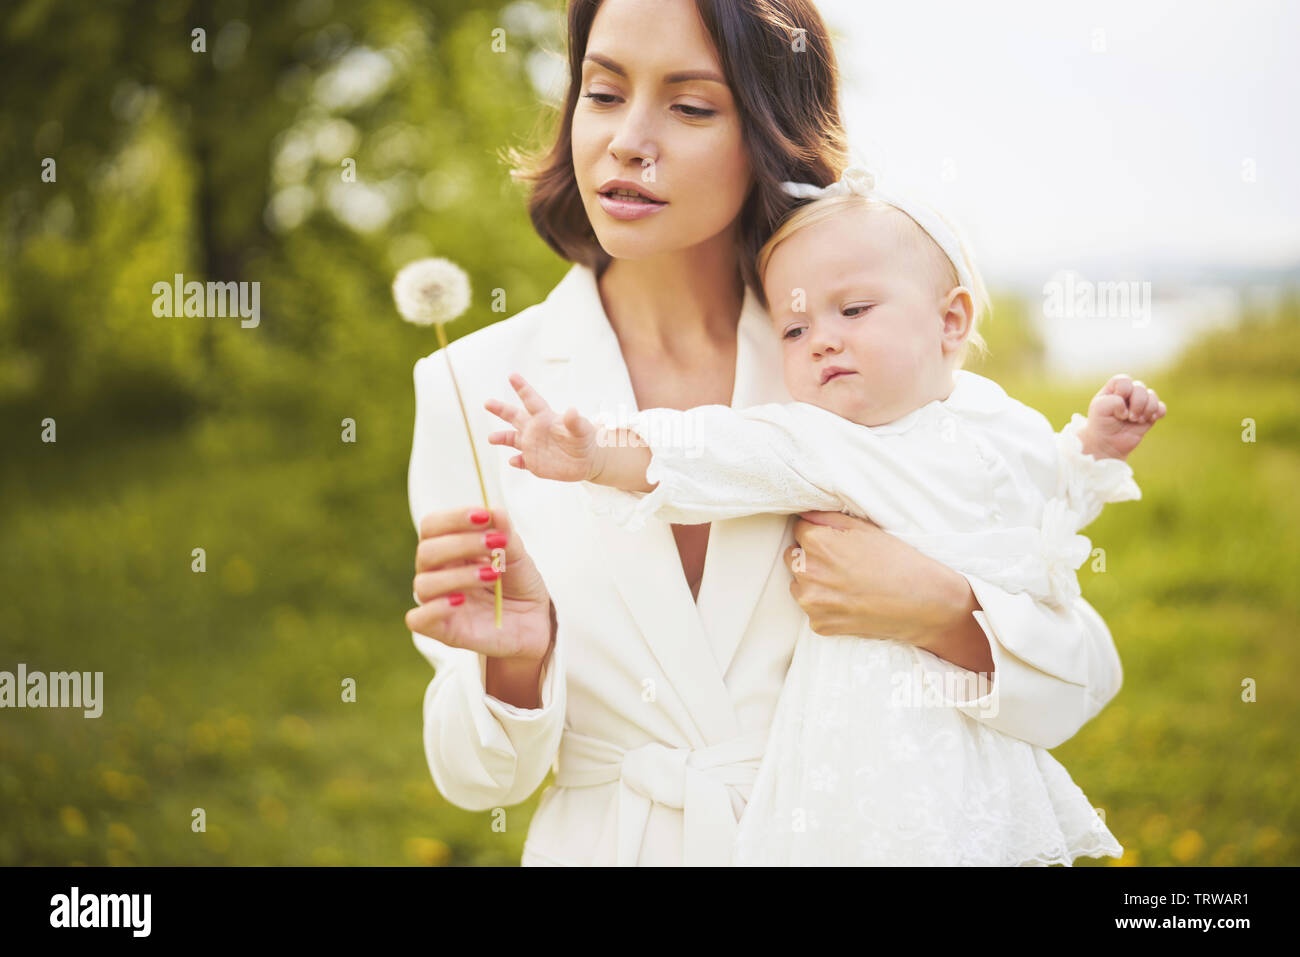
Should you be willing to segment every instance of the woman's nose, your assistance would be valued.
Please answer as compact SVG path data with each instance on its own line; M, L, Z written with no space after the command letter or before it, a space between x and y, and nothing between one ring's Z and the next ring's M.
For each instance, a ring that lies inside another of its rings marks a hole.
M647 111L634 106L627 109L618 125L609 147L611 155L622 164L630 165L634 163L642 166L655 164L658 153L652 123Z

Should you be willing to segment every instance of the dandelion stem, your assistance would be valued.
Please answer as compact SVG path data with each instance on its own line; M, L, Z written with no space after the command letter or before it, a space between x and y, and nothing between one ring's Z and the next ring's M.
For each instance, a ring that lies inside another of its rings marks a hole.
M447 341L443 323L438 321L435 325L440 348L444 356L465 426L485 508L490 508L486 487L475 445L472 430L459 387L450 359ZM500 629L502 625L503 594L501 577L497 577L494 587L495 607L495 628Z

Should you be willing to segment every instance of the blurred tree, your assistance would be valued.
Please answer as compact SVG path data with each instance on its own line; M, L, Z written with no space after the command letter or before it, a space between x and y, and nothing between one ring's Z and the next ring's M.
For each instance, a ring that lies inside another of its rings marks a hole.
M58 411L112 410L154 423L203 402L237 403L247 388L304 389L368 382L378 363L407 360L434 347L395 318L387 290L394 268L417 255L447 255L464 265L480 290L505 288L509 315L541 296L561 267L530 230L520 189L511 186L496 154L527 131L537 113L537 92L531 79L539 43L562 44L560 8L488 0L468 9L453 0L263 3L246 0L127 0L91 6L56 0L8 5L0 21L0 52L7 105L0 117L0 170L6 190L0 212L4 258L0 276L0 403ZM237 319L155 318L152 285L180 273L188 281L259 281L262 318L257 330L242 329ZM495 319L485 292L463 322L468 329ZM325 377L315 364L337 358ZM53 182L41 179L53 160Z

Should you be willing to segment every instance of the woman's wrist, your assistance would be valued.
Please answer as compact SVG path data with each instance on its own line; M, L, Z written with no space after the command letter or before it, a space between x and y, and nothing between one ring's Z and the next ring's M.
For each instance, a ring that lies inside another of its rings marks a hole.
M548 611L550 639L540 659L527 656L503 657L488 657L486 661L485 688L488 695L520 708L531 709L541 708L541 678L555 647L557 628L557 619L553 601L548 601Z
M960 574L944 567L948 573L938 582L935 600L927 604L931 614L923 619L921 626L910 638L913 645L970 671L992 674L995 668L987 635L973 615L981 606L968 581Z

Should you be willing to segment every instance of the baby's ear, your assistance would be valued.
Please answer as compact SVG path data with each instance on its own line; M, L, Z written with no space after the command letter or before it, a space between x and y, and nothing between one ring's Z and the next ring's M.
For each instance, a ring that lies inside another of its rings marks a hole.
M943 347L945 354L957 351L971 334L974 315L974 307L972 295L964 286L958 286L951 290L941 303L942 333Z

